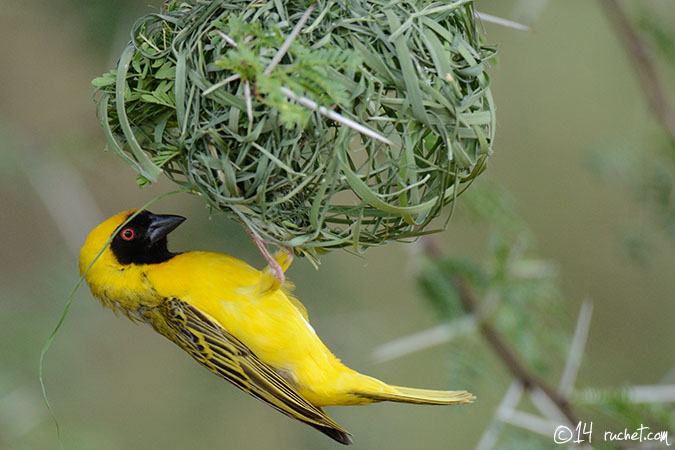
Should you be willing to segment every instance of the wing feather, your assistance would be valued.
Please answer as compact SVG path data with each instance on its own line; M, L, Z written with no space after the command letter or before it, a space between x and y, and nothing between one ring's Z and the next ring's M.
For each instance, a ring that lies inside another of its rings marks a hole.
M219 325L213 318L186 302L176 298L169 298L159 305L154 312L148 315L149 321L156 330L186 351L199 363L215 374L225 379L244 391L261 400L290 417L302 421L344 444L352 444L350 434L336 423L320 408L310 403L284 378L271 367L259 359L249 348Z

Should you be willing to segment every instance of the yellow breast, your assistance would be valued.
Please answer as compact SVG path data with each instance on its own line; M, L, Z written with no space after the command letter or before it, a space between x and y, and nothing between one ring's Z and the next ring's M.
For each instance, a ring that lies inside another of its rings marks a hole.
M309 323L284 290L260 293L257 287L263 274L242 261L220 253L204 252L187 252L161 264L147 266L147 277L159 295L165 297L176 297L191 304L212 317L225 329L240 340L263 361L274 367L291 381L308 400L321 404L321 398L332 396L338 387L335 382L344 371L353 372L344 366L338 360L321 341Z

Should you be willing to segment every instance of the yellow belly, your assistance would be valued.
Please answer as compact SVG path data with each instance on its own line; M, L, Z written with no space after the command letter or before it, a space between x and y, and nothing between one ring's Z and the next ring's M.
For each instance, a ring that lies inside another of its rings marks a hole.
M263 361L273 367L299 390L305 398L316 405L334 405L368 403L369 401L349 394L362 384L370 386L379 381L360 375L343 365L321 341L309 323L283 290L278 290L261 294L256 288L261 279L262 273L241 261L223 254L207 252L189 252L177 256L157 267L147 266L148 279L160 296L178 298L191 304L212 317L227 331L238 339Z

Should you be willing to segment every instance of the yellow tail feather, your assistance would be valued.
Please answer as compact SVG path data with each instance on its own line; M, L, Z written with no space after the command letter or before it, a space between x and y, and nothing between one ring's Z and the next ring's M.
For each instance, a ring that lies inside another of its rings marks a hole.
M431 390L394 386L390 386L395 392L357 392L356 395L370 399L374 401L389 401L405 403L433 405L442 405L465 404L472 403L476 398L474 395L466 391L449 391Z

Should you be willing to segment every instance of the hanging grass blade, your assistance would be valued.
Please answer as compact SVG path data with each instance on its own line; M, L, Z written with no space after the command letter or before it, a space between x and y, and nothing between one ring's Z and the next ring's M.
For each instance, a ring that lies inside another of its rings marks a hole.
M69 312L73 300L76 293L84 281L86 275L108 246L116 234L120 230L136 216L156 202L167 197L180 193L190 192L188 189L181 189L157 196L142 206L123 223L119 226L96 256L90 265L83 271L68 297L63 310L55 327L47 339L40 353L38 373L40 385L44 403L48 410L56 428L59 447L63 449L60 426L52 407L48 399L44 379L44 359L49 349L50 349L57 334L64 322Z

